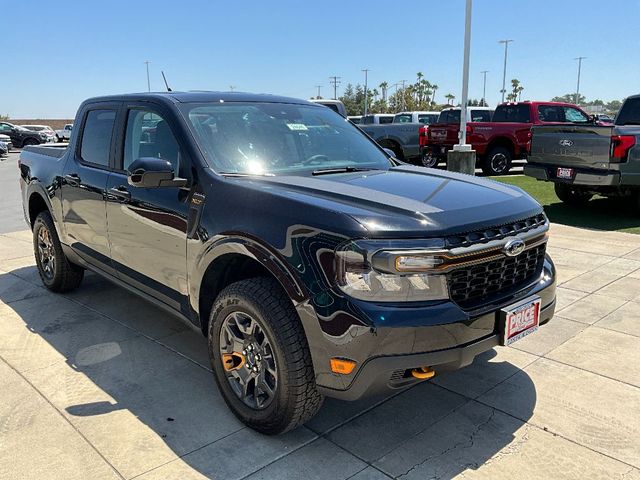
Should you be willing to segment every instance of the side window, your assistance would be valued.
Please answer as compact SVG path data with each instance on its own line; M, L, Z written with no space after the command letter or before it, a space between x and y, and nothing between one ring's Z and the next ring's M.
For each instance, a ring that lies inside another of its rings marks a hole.
M116 116L116 111L109 109L96 109L88 112L82 134L80 149L80 156L83 161L101 166L108 167L113 128Z
M565 121L573 123L585 123L589 122L589 118L584 114L580 111L574 108L568 107L563 107L564 109Z
M178 144L173 135L167 122L158 114L145 110L134 109L129 111L127 121L123 160L123 167L126 171L131 164L139 158L148 157L161 158L170 162L177 176L180 170L179 149Z
M491 121L491 112L486 110L471 110L471 121L474 122L487 122Z
M539 120L543 122L562 122L564 116L562 111L562 107L551 105L538 105L538 112Z
M7 131L5 132L11 131L11 127L9 125L5 124L0 124L0 131L3 132Z
M379 123L382 124L389 124L393 122L393 117L391 116L383 116L379 117Z

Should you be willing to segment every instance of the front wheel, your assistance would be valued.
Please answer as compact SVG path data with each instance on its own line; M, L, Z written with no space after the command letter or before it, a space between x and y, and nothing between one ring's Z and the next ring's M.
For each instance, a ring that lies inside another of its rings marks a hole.
M593 196L593 194L585 191L579 187L574 185L559 183L554 183L554 189L557 196L561 201L570 205L579 206L585 205Z
M487 153L481 166L484 173L491 176L502 175L508 173L511 167L512 161L512 154L506 147L494 147Z
M273 279L260 277L236 282L225 288L214 302L210 319L208 337L209 353L216 380L225 401L234 414L249 427L266 434L278 434L291 430L304 423L316 414L322 404L323 399L316 388L314 371L307 341L297 313L277 282Z
M84 276L84 269L70 262L63 251L54 226L50 212L44 211L37 216L33 228L33 240L36 263L40 277L45 287L54 292L65 292L73 290L79 286Z
M439 162L439 161L438 157L434 156L435 155L425 153L420 156L422 166L429 168L433 168L437 166Z

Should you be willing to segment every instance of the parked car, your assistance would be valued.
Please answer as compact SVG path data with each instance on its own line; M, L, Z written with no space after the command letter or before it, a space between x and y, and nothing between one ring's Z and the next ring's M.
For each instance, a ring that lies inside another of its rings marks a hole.
M63 128L64 129L55 130L56 138L58 142L65 140L69 141L70 139L73 127L73 124L65 124Z
M22 152L19 165L25 217L33 232L37 268L44 286L57 293L78 288L87 268L168 310L206 336L212 368L221 393L234 414L253 429L270 434L282 433L304 423L320 409L324 395L348 400L410 386L441 373L470 364L477 355L496 346L517 341L551 319L555 308L555 269L545 251L549 224L540 205L518 188L470 176L406 165L392 159L357 127L315 103L269 95L204 92L171 92L103 97L84 101L75 120L79 132L68 147L29 147ZM143 120L153 118L157 125L153 143L142 140Z
M595 121L605 124L614 124L615 121L614 117L611 116L607 114L594 114L593 117Z
M491 121L474 118L467 126L467 141L476 152L479 165L486 175L499 175L507 173L510 169L514 158L526 158L531 135L531 125L570 123L588 123L592 121L590 116L577 106L572 104L553 102L526 102L505 103L498 106L492 116ZM448 151L458 142L459 126L459 113L458 122L445 125L438 124L430 126L427 150L424 154L434 156L439 160L444 159Z
M411 163L419 163L420 157L419 137L420 129L424 124L414 123L410 124L406 123L397 124L389 123L387 124L381 124L367 125L361 124L357 126L373 139L382 147L390 150L398 160L405 161Z
M0 141L1 147L5 154L9 152L12 149L13 145L11 139L8 135L0 134Z
M348 116L347 119L352 122L352 123L357 125L361 123L362 117L361 115L357 115L355 116Z
M392 123L421 123L427 125L438 122L437 121L441 112L433 111L414 111L410 112L402 112L395 115Z
M49 126L45 125L21 125L22 127L32 131L45 133L48 136L47 141L52 142L57 140L55 131Z
M360 124L363 125L371 125L388 124L393 123L394 115L392 114L368 114L370 115L362 116Z
M557 197L564 202L575 205L584 205L596 194L611 197L621 197L629 199L634 202L640 212L640 95L627 97L616 117L615 125L596 124L584 121L570 125L537 125L532 128L531 152L523 173L539 180L553 182Z
M318 104L323 105L333 110L338 113L342 116L346 118L347 114L346 109L344 105L340 100L324 99L312 99L311 101Z
M6 122L0 122L0 133L9 136L13 145L18 148L29 145L37 145L51 141L48 135L44 132L35 132L19 126Z

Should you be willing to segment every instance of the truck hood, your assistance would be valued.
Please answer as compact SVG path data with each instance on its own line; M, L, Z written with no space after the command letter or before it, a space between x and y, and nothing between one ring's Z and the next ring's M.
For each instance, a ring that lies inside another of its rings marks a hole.
M309 203L343 213L354 219L367 230L372 237L405 236L427 236L455 234L516 221L538 214L543 210L537 202L519 188L467 175L419 167L400 166L385 170L327 175L314 177L292 176L262 177L253 185L261 184L273 193L280 194L304 203Z

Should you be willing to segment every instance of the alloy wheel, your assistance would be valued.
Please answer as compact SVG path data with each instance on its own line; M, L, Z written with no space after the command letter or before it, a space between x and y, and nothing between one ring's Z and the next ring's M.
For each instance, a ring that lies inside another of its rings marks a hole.
M491 159L491 166L492 170L496 173L501 173L505 171L508 165L508 159L504 154L500 153L496 153Z
M38 230L38 237L37 244L38 254L43 274L48 280L52 280L55 274L55 251L51 236L47 228L43 227Z
M277 387L277 367L272 346L259 322L247 313L237 311L231 313L224 319L220 333L220 356L227 379L234 392L248 407L259 410L269 407L275 396Z

